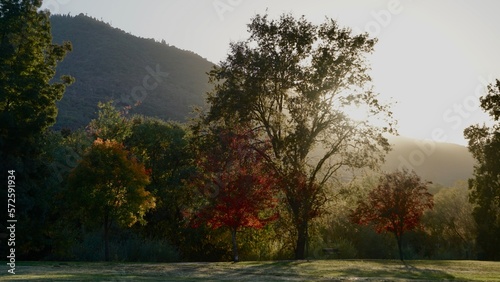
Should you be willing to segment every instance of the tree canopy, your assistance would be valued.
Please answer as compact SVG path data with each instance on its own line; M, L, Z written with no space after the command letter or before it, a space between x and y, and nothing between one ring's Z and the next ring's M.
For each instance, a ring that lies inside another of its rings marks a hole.
M113 221L124 226L130 226L138 222L145 223L144 218L146 212L155 207L155 198L143 188L150 182L145 167L129 156L128 151L124 150L123 145L113 140L107 140L97 139L92 146L86 153L75 169L71 173L68 180L69 184L69 198L75 208L75 212L86 224L91 225L96 222L100 222L104 228L105 252L105 261L109 260L108 233Z
M386 131L392 131L392 123L385 119L391 116L389 109L380 103L371 88L366 55L372 52L376 40L369 38L367 34L354 35L349 28L340 28L334 20L327 19L323 24L315 25L309 22L303 17L297 19L290 15L284 14L277 20L270 20L267 15L254 17L248 25L249 39L231 43L228 57L210 72L210 80L214 85L214 90L209 94L208 101L211 107L205 118L206 123L223 120L249 123L258 131L257 136L264 136L270 141L272 149L266 158L280 177L287 180L283 189L296 232L297 240L295 250L297 259L304 258L309 222L318 215L326 199L323 187L342 168L376 167L389 146L386 139L381 134ZM368 118L364 120L356 120L348 116L349 107L359 107L366 110ZM380 128L372 125L367 120L379 117L389 122L386 127Z
M49 15L48 11L39 11L42 0L7 0L0 3L0 144L3 155L7 150L11 156L24 155L37 146L32 146L35 139L56 121L57 111L56 102L62 98L66 86L71 84L73 80L70 76L61 76L59 82L53 82L57 65L72 48L70 42L65 42L61 45L53 44L50 26Z
M197 213L197 224L203 223L214 229L224 227L231 231L233 247L233 262L239 261L236 234L243 228L251 228L260 229L270 222L276 219L278 215L271 210L277 205L277 188L279 182L274 173L267 165L261 153L268 149L267 144L257 141L251 130L240 128L231 130L220 129L211 136L207 136L210 140L206 144L197 162L200 172L194 184L200 189L214 191L214 193L199 193L205 195L207 203Z
M420 220L425 210L433 208L433 196L428 192L427 187L428 183L421 181L420 177L413 172L403 170L381 176L377 187L370 192L367 199L358 201L358 207L351 213L351 219L358 224L365 224L374 223L377 232L381 232L386 231L394 234L398 244L400 259L403 260L402 245L402 237L405 231L412 230L420 224Z
M0 174L6 179L8 170L15 170L19 175L16 180L16 185L23 188L16 191L16 203L24 208L18 210L17 216L25 223L19 226L18 232L26 234L25 238L19 238L19 255L22 256L25 251L35 254L41 251L40 242L46 233L44 232L46 216L49 210L45 200L49 199L50 191L44 191L49 174L48 163L43 158L43 149L44 133L54 124L57 113L56 102L61 99L66 87L74 80L68 76L56 77L56 67L72 48L70 42L65 42L60 45L52 43L51 28L48 11L39 11L42 0L1 0L0 5ZM2 194L0 198L5 200L8 194ZM44 234L37 237L31 234Z

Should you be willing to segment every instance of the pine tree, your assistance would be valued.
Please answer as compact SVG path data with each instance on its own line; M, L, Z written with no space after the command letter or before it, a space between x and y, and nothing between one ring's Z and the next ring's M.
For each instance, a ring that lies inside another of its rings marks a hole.
M72 48L70 43L66 42L61 45L53 44L48 11L39 11L42 0L5 0L0 3L0 139L1 156L5 161L7 154L11 156L20 157L36 154L35 143L37 138L48 128L55 123L57 114L56 102L62 98L66 86L72 83L73 79L68 76L61 76L61 82L52 82L56 72L56 66Z
M469 150L477 161L477 163L474 168L474 177L469 180L470 196L470 200L474 205L473 216L477 224L478 231L477 242L482 249L481 259L500 260L500 79L495 82L488 86L488 94L480 98L481 108L490 115L494 122L493 126L479 125L472 125L464 130L465 139L468 139L468 146Z
M0 175L7 180L7 171L14 170L16 177L16 186L20 188L16 192L16 205L21 207L15 217L24 223L18 227L18 232L26 235L19 238L18 254L21 259L39 259L43 252L42 229L47 219L46 214L50 205L45 199L51 191L43 190L52 188L46 186L45 181L51 176L47 161L43 159L43 136L47 129L55 123L57 114L56 102L62 98L66 86L70 85L74 79L68 76L61 76L59 81L54 81L56 66L72 48L70 43L66 42L61 45L53 44L48 11L40 11L42 0L1 0L0 6ZM2 199L7 195L3 194Z

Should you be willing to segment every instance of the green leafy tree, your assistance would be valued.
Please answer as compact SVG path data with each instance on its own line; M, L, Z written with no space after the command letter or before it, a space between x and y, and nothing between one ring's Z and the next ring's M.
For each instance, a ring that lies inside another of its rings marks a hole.
M61 82L52 82L55 76L57 63L61 61L72 48L70 43L66 42L61 45L52 44L49 15L48 11L39 11L42 1L38 0L5 0L0 3L0 134L1 158L5 161L7 156L26 156L36 151L34 144L39 136L56 121L57 111L56 102L62 98L66 86L72 83L73 79L68 76L60 76Z
M150 172L150 183L146 188L156 196L156 208L146 216L149 225L141 231L149 238L162 239L168 239L171 243L180 248L186 242L184 231L184 217L182 213L184 206L190 205L192 201L189 191L184 182L189 179L194 170L192 163L192 154L188 146L187 133L183 126L177 123L164 121L152 118L135 117L131 120L132 125L131 134L125 143Z
M296 232L295 259L304 259L309 223L320 214L327 198L324 188L326 183L333 179L340 170L345 168L376 167L389 147L387 141L381 134L392 129L391 122L387 127L381 128L371 125L368 120L379 118L391 118L387 107L380 104L371 89L365 55L372 52L376 40L368 38L367 34L355 35L347 28L340 28L334 20L326 20L324 24L314 25L303 18L297 19L290 15L282 15L279 20L269 20L267 16L256 15L248 26L250 36L247 40L231 43L228 57L210 72L210 80L214 85L214 89L207 99L211 107L204 120L208 122L223 120L250 124L258 131L257 135L270 140L272 148L266 159L285 182L283 186L286 202ZM355 107L366 110L367 118L361 121L349 117L347 113Z
M55 123L57 112L56 102L61 99L66 87L74 80L68 76L61 76L59 81L55 80L56 66L72 48L68 41L61 45L53 44L48 11L39 11L42 0L1 0L0 5L0 170L0 175L6 179L8 170L16 170L16 186L20 188L16 192L16 205L24 207L15 214L23 224L18 227L18 232L28 236L19 238L18 255L24 259L39 259L47 245L37 239L33 234L43 234L46 211L45 196L52 192L46 190L45 179L51 176L43 155L44 132ZM7 244L2 244L0 248L1 253ZM0 198L5 202L6 192Z
M496 82L489 85L487 95L480 98L481 106L494 120L495 124L490 127L483 125L472 125L464 130L464 135L468 142L468 147L477 162L474 168L474 178L469 180L470 196L470 200L474 205L473 215L477 225L477 243L482 249L484 259L493 260L500 260L500 121L500 80L496 80Z
M94 139L99 138L105 140L114 140L120 142L124 142L125 139L130 136L131 132L131 125L130 120L125 117L122 112L118 111L114 106L114 101L110 101L106 103L98 102L98 117L92 120L87 127L88 131Z
M467 184L464 180L464 184L458 182L452 187L444 188L434 195L434 206L432 210L427 212L422 220L427 232L429 233L432 239L432 250L435 256L439 258L458 259L471 259L474 252L476 232L476 224L472 215L473 205L469 202Z
M105 249L105 260L109 261L109 231L112 223L115 222L123 226L131 226L137 222L145 223L144 217L147 211L155 207L155 198L143 188L150 182L145 167L135 159L130 157L128 153L121 144L115 141L97 139L92 146L86 153L75 169L71 173L68 180L69 188L67 196L79 218L83 219L85 223L90 224L97 222L103 225Z
M29 239L23 245L30 248L32 253L37 249L44 251L38 259L58 259L69 258L71 247L79 236L79 226L77 221L72 220L70 215L73 208L70 202L65 201L64 194L67 187L67 179L71 170L75 168L87 148L92 145L92 141L82 129L77 131L64 133L55 131L50 131L46 133L41 143L42 155L42 161L47 164L45 177L38 187L37 192L34 196L36 203L30 216L34 224L39 224L40 230L23 237ZM38 217L33 217L35 213Z
M359 224L364 225L373 223L377 232L381 232L385 231L394 234L398 245L400 260L404 261L402 249L402 242L403 234L407 231L415 229L420 224L420 220L425 210L433 208L433 196L428 191L426 182L422 182L419 176L414 173L403 170L381 176L377 187L369 192L368 199L360 200L357 207L350 215L352 221Z

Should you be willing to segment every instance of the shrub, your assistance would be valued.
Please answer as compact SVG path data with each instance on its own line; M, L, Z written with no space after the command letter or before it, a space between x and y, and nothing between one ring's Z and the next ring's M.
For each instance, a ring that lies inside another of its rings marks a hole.
M124 238L115 239L110 241L110 258L115 261L138 262L170 262L179 261L179 255L177 250L167 242L164 240L147 240L136 235L133 234ZM81 261L99 261L103 260L103 253L104 246L102 242L102 236L100 232L91 232L93 233L86 234L81 242L75 244L71 251L73 259Z

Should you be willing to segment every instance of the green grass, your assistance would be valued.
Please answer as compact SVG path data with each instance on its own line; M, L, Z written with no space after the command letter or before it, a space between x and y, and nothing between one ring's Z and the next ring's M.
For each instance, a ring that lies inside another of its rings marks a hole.
M0 281L148 281L340 281L351 280L374 281L406 281L410 280L425 281L439 280L468 281L500 281L500 262L464 261L410 261L406 266L395 260L317 260L315 261L283 261L227 263L221 262L213 263L102 263L66 262L21 262L16 265L16 275L8 274L6 266L0 275Z

